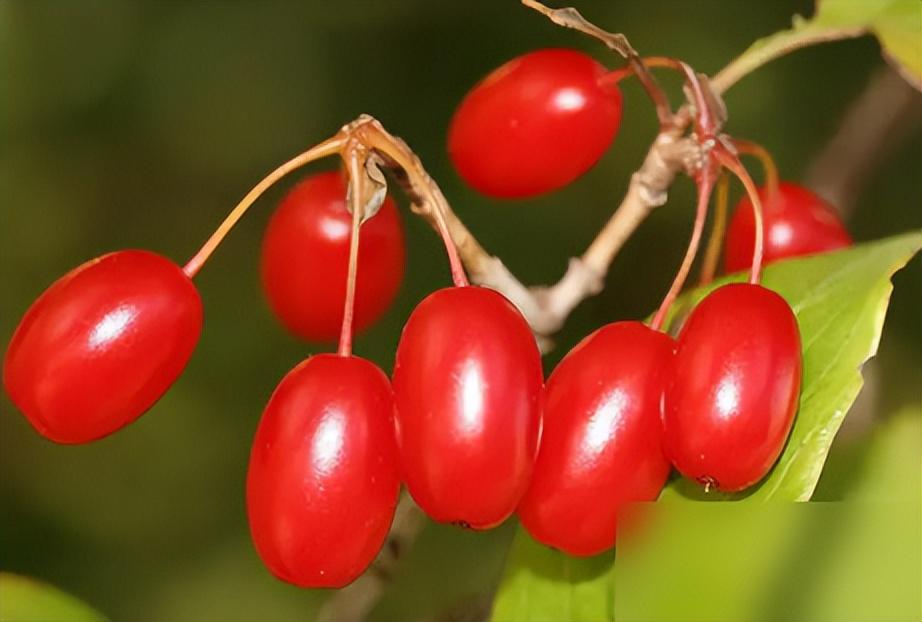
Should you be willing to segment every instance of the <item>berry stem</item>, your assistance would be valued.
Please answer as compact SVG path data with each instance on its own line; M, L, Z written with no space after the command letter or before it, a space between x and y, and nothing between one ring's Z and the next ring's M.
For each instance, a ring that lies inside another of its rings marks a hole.
M697 176L696 181L698 190L696 212L692 234L682 263L670 288L662 302L650 325L653 330L660 330L671 306L679 294L689 273L697 253L706 219L708 205L714 185L715 171L711 162L707 161Z
M756 284L760 283L762 270L764 239L763 207L755 184L738 157L727 149L722 144L718 143L713 152L722 166L731 171L742 183L752 204L755 224L753 256L749 283Z
M615 86L625 79L636 75L632 66L630 65L626 65L609 71L600 77L598 80L599 85L604 86Z
M280 179L289 173L313 161L339 152L343 144L343 139L339 134L317 145L279 166L249 191L242 200L238 203L195 255L187 262L183 268L184 273L190 278L194 277L229 232L242 217L253 203L268 189Z
M368 147L376 150L397 165L406 176L404 185L418 210L431 219L443 241L449 260L452 278L455 286L461 287L468 286L469 282L456 245L450 231L447 220L450 209L444 195L423 167L419 159L404 142L388 133L374 118L362 116L357 122L353 130L354 136Z
M726 225L728 208L729 186L729 177L725 174L721 174L716 185L715 198L714 220L703 260L699 285L706 285L712 282L716 273L718 262Z
M712 113L711 107L705 93L701 80L696 72L685 62L669 57L648 57L643 60L652 67L664 67L673 69L684 75L691 90L696 111L695 120L695 126L701 142L713 137L717 128L717 122Z
M355 292L356 286L358 257L360 242L360 231L366 199L363 191L364 185L358 181L363 173L356 149L349 149L346 163L350 182L349 205L352 216L350 245L345 299L343 317L338 349L338 355L346 357L351 356L352 352Z
M767 150L759 144L746 140L734 139L733 144L738 153L753 156L759 160L764 172L767 203L769 206L773 205L777 197L779 184L779 177L777 168L771 156Z

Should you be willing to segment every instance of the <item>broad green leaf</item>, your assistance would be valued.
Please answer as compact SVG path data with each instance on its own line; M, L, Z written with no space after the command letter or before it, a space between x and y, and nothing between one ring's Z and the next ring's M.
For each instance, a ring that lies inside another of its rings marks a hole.
M508 558L506 570L494 604L491 622L597 622L614 620L614 597L613 552L590 558L575 558L535 542L520 526Z
M879 39L886 55L908 81L918 88L922 90L922 2L907 1L893 2L878 14L872 25L872 29Z
M76 598L48 584L29 578L0 571L0 621L5 622L104 622L107 618Z
M892 288L890 277L908 262L922 246L922 233L917 232L855 247L844 251L778 263L766 269L762 283L782 295L791 305L797 317L802 339L804 371L799 410L783 453L771 472L758 486L738 495L705 494L699 485L681 479L674 481L664 492L660 499L671 499L678 495L699 499L733 499L805 501L812 495L833 439L845 415L857 396L863 383L860 371L863 364L876 353ZM696 290L685 296L676 307L688 308L717 286L742 277L736 276L716 282L710 287Z
M917 0L819 0L814 18L808 20L796 15L791 27L758 40L745 51L714 79L713 84L720 91L725 90L745 75L773 59L800 48L824 42L870 34L877 36L881 43L885 56L893 62L907 80L918 88L922 88L922 3Z
M914 232L836 252L777 263L765 268L763 283L786 298L796 313L803 343L804 373L800 408L787 444L776 466L760 485L745 495L704 494L699 485L675 479L664 491L661 500L680 501L686 498L724 500L746 497L753 500L802 501L811 498L835 433L862 386L861 367L876 352L892 288L890 278L922 248L922 232ZM606 555L590 559L573 558L535 543L521 528L515 539L494 607L492 622L533 622L547 620L566 620L570 622L599 622L613 619L614 601L613 557ZM675 306L676 314L681 314L719 285L744 278L738 274L684 295Z

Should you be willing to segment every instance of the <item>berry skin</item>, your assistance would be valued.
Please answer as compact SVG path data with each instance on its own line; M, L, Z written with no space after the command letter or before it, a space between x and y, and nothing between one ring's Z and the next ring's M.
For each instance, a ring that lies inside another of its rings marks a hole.
M579 51L567 49L542 49L519 56L496 69L470 91L459 106L451 122L448 138L448 152L460 176L471 186L485 195L503 198L519 198L535 196L563 187L587 172L601 157L615 138L621 122L622 96L617 86L599 84L607 70L595 60Z
M351 583L370 565L386 538L396 506L399 490L398 460L393 427L393 395L387 376L375 365L359 357L322 354L305 360L286 375L271 397L257 429L250 458L247 485L247 507L252 539L261 558L273 574L284 581L303 587L339 588Z
M536 540L572 555L585 556L601 553L615 545L617 512L623 503L656 500L671 469L662 447L661 401L668 376L674 345L673 339L638 322L619 322L605 326L586 338L565 356L548 379L542 439L530 487L518 509L522 524Z
M756 483L769 471L782 451L796 412L802 375L801 343L795 316L786 301L777 294L759 285L737 283L720 287L702 300L689 316L678 337L672 384L666 391L664 414L664 435L666 452L678 470L687 477L728 492L740 491Z
M270 221L263 240L261 270L263 286L272 309L289 331L306 340L332 342L339 336L346 288L352 216L346 208L346 183L341 173L334 171L314 175L296 185L283 200ZM360 248L354 312L354 326L358 332L374 323L391 305L399 289L404 272L405 258L404 232L398 211L392 199L388 197L377 214L362 225L360 235Z
M10 397L38 432L54 442L69 444L83 443L102 438L129 424L151 407L181 374L197 343L203 323L203 309L197 289L177 265L157 254L141 250L123 250L88 261L57 280L27 310L13 336L4 359L3 382Z
M834 250L850 246L852 241L834 208L806 188L787 182L778 184L778 195L774 201L769 202L766 187L759 188L759 195L762 202L765 234L764 259L765 263L783 259ZM752 261L755 229L751 200L745 196L738 204L729 226L724 260L726 272L734 272L748 269Z
M397 435L406 486L418 505L435 521L484 529L500 524L514 511L526 489L533 468L539 437L543 387L543 378L539 351L528 325L516 308L498 292L484 288L468 286L442 289L431 294L418 305L407 322L397 348L393 379L396 409Z

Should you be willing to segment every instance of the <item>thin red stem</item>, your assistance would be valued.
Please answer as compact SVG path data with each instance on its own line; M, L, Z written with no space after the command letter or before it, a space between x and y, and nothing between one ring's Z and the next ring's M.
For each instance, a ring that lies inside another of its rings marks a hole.
M353 154L349 159L348 168L351 187L350 199L352 214L352 220L346 294L344 302L344 309L338 351L339 356L351 356L352 352L354 309L355 291L356 287L358 256L360 243L360 229L364 207L364 197L360 195L358 179L360 174L358 160Z
M438 232L444 243L449 260L453 283L459 287L469 286L469 282L457 249L450 232L442 206L443 196L422 168L420 162L404 143L396 139L379 126L366 127L362 135L363 144L379 151L395 162L407 174L411 181L417 180L417 191L426 209L431 210Z
M738 139L734 139L733 144L738 153L756 157L759 161L763 169L767 202L770 207L777 199L779 180L779 176L777 168L770 154L765 148L758 144L750 141Z
M343 139L338 135L321 143L283 164L274 170L249 191L245 197L238 203L195 255L187 263L182 269L189 278L194 277L229 232L242 217L253 203L268 189L280 179L289 173L317 159L337 153L343 145Z
M750 277L750 283L756 284L760 283L763 260L764 233L763 214L763 206L756 186L752 179L737 157L719 143L714 150L715 155L720 163L740 180L744 187L751 202L755 221L754 246Z
M729 177L724 173L719 176L716 186L715 197L715 206L713 212L713 225L705 252L699 281L699 285L706 285L712 282L716 273L723 239L726 227L729 191Z
M695 219L691 236L685 256L673 282L650 325L655 330L660 330L671 306L680 293L690 271L699 247L706 219L708 205L714 185L715 171L710 162L706 162L698 176L697 180L698 193Z
M699 78L693 69L686 63L677 59L666 57L651 57L644 59L652 66L658 66L671 68L683 74L691 88L697 113L695 123L701 140L713 137L716 126Z
M602 86L615 86L625 79L630 77L636 75L633 69L630 65L626 65L626 66L611 70L601 76L598 80L598 84Z
M455 287L465 287L470 285L469 281L465 271L456 246L449 231L443 215L440 210L436 209L435 216L440 236L444 243L449 260L452 279Z

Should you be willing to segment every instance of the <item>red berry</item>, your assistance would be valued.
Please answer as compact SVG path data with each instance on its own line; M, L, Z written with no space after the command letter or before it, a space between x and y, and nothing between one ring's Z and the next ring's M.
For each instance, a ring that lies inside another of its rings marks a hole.
M496 69L470 91L454 114L449 131L448 152L457 170L467 183L483 194L506 198L530 197L561 188L581 176L597 162L615 138L620 125L622 110L622 96L617 86L599 84L607 70L595 60L579 51L566 49L544 49L522 55Z
M493 290L470 286L442 289L431 294L418 305L407 322L398 346L393 376L398 437L404 477L409 491L418 505L436 521L459 524L480 529L495 526L511 515L528 485L536 454L540 425L543 375L537 344L525 320L510 302Z
M82 443L101 438L129 424L151 407L180 375L196 346L202 328L203 314L200 297L194 285L177 265L157 254L137 249L111 253L82 264L53 283L30 307L16 329L5 356L3 378L7 392L35 429L47 438L60 443Z
M762 202L765 234L764 257L765 263L787 258L834 250L850 246L852 241L834 208L810 191L796 184L785 182L779 184L777 198L769 202L766 187L759 188L759 195ZM728 229L724 263L727 272L747 270L752 262L754 239L754 218L751 202L747 196L739 202Z
M617 513L624 503L656 500L671 469L662 449L661 401L675 344L672 338L639 322L619 322L603 327L585 339L564 357L548 379L541 445L530 486L517 512L523 524L536 540L574 555L594 555L612 547L615 542Z
M333 341L339 336L346 288L352 217L346 206L346 185L342 174L334 171L314 175L295 186L284 199L269 223L262 245L262 282L272 309L290 331L309 341ZM405 260L404 234L399 214L392 199L388 197L377 214L361 226L359 260L354 312L354 325L357 332L373 323L389 308L399 289L403 276Z
M394 513L399 491L398 458L394 436L392 391L386 375L375 365L358 357L322 354L303 361L285 376L270 399L256 433L251 454L247 482L247 510L253 541L264 563L278 578L302 587L342 587L357 578L373 560L386 538Z
M730 284L719 288L702 300L689 316L678 337L672 384L666 393L664 413L665 448L674 465L685 476L730 492L744 489L760 480L771 468L781 452L796 413L802 373L801 346L796 319L786 300L770 290L754 284Z

